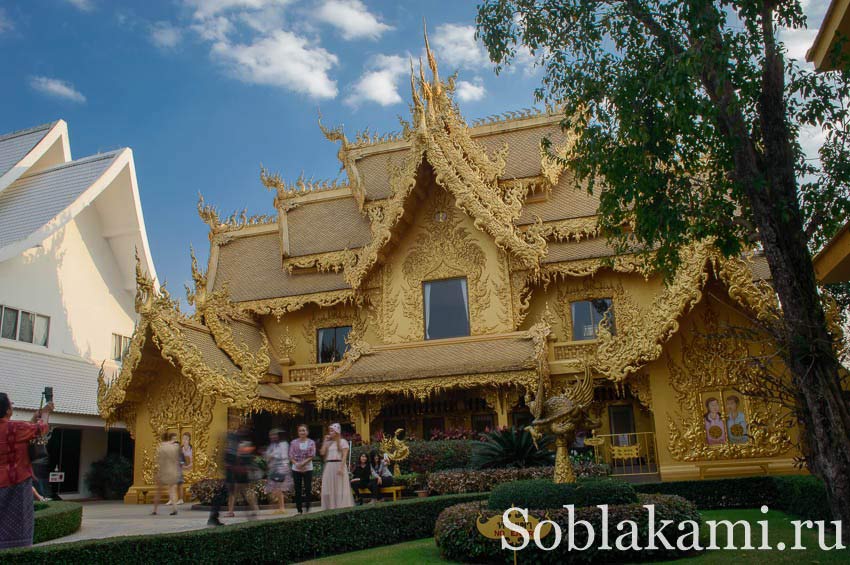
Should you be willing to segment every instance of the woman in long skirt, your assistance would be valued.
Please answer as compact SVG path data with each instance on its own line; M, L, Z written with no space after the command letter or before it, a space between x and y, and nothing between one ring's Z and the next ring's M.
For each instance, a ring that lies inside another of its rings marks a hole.
M345 508L354 506L353 498L347 468L347 460L349 449L349 443L341 437L341 428L338 423L334 423L329 426L329 432L322 445L320 452L325 461L322 479L321 500L323 509Z

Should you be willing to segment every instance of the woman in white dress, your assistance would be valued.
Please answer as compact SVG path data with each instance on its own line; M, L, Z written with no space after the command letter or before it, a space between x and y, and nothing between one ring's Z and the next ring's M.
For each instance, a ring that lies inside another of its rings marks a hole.
M321 446L320 453L324 460L324 467L322 479L321 502L323 509L345 508L354 506L353 498L347 468L347 461L349 449L349 443L341 437L341 428L338 423L334 423L329 426L329 432Z

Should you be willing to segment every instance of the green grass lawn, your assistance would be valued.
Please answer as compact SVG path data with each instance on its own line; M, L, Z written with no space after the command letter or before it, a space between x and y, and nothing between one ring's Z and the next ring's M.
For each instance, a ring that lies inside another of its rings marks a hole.
M764 551L752 550L721 550L709 551L693 557L667 562L681 564L701 564L726 563L730 565L767 563L773 564L793 563L850 564L850 550L823 552L818 547L817 530L811 531L803 529L802 542L806 550ZM315 564L353 565L383 563L404 563L428 565L438 564L445 565L450 563L441 559L433 538L429 538L405 543L343 554L309 562ZM778 511L770 511L766 516L756 509L702 511L703 520L727 520L731 521L746 520L752 525L752 542L757 548L761 541L760 527L755 523L760 520L768 519L770 535L769 542L774 548L781 540L789 549L794 543L794 529L791 522L795 517ZM726 543L724 528L719 528L718 546L723 547ZM702 545L708 545L707 528L703 525ZM742 540L736 539L736 545L742 545ZM829 538L829 546L834 542ZM520 552L518 562L522 562Z

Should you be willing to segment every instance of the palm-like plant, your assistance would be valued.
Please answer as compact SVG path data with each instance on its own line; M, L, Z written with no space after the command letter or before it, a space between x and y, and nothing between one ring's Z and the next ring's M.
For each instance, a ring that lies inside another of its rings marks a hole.
M553 441L550 436L544 436L535 444L528 430L511 427L499 430L495 430L483 435L482 441L476 442L473 446L471 461L473 467L482 469L491 468L519 468L552 465L554 461L554 454L548 447Z

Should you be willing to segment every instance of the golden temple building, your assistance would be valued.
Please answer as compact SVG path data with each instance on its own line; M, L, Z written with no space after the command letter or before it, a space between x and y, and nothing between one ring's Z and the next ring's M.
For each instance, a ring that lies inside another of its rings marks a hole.
M329 140L338 144L338 156L348 179L343 183L287 183L263 170L262 181L275 192L275 216L221 218L214 208L200 203L200 215L210 226L210 257L206 273L193 261L194 288L187 297L196 310L192 316L181 313L169 295L140 274L137 301L140 321L120 374L109 383L101 381L98 406L107 422L124 421L136 438L135 482L124 500L134 502L152 487L157 436L166 431L191 432L196 461L187 482L218 474L216 463L223 433L248 417L259 430L308 423L315 438L323 425L338 418L365 442L380 432L404 428L410 436L427 439L434 430L484 429L530 423L529 403L541 379L549 390L561 390L590 370L595 385L593 411L603 426L586 434L584 447L619 474L666 480L793 472L797 431L780 405L753 395L753 366L742 361L762 344L724 338L730 328L747 327L774 315L776 306L765 259L755 254L726 259L707 242L684 250L682 265L667 283L660 273L647 272L639 255L617 254L597 227L598 197L576 188L575 179L541 148L541 139L549 138L556 153L568 148L556 113L523 112L467 125L452 100L453 80L442 81L429 51L430 79L411 75L412 116L399 136L347 138L341 129L322 129Z

